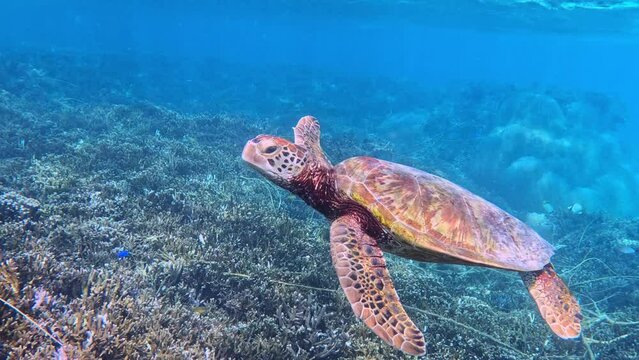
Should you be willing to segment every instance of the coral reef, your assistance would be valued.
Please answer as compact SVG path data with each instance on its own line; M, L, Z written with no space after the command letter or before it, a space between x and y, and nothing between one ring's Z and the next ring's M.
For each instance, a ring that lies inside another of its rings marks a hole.
M633 177L637 170L633 168L621 148L612 135L623 118L617 104L605 97L593 94L580 97L558 93L534 93L515 94L503 100L495 111L497 120L491 124L492 128L479 145L480 153L487 154L488 149L497 150L490 160L484 155L477 159L491 165L487 168L474 168L475 172L502 186L506 195L527 189L523 200L512 205L533 210L540 210L543 203L548 202L557 207L567 207L577 202L583 205L588 212L604 211L616 215L629 216L638 214L639 208L627 200L639 196L639 185Z
M312 96L329 124L361 114L352 129L338 131L327 126L324 146L335 160L357 154L374 155L443 173L472 187L502 192L499 186L471 181L473 152L482 147L493 127L479 128L460 121L441 124L437 121L465 111L490 112L492 100L504 94L467 89L465 105L456 98L424 115L430 134L418 152L380 136L361 137L354 127L373 126L396 108L419 114L424 93L418 90L397 101L388 96L406 84L377 84L369 114L354 106L349 90L363 85L355 80L318 79L312 87L299 75L289 74L288 93L277 87L282 77L271 74L254 79L260 89L238 101L239 88L225 87L226 95L216 94L217 106L203 98L167 100L165 92L194 94L198 84L189 83L183 93L165 83L127 83L126 75L114 76L109 67L131 68L120 62L60 56L7 56L0 64L0 276L0 298L22 312L0 303L0 358L115 358L254 358L258 359L407 358L381 342L355 318L337 283L328 253L327 223L300 201L252 174L238 157L245 140L265 131L281 123L281 135L289 136L289 122L310 105L304 100ZM586 314L584 336L575 342L554 338L538 315L516 273L448 265L422 264L389 256L388 262L397 290L412 318L425 329L429 359L636 358L639 314L636 270L639 257L617 251L639 237L639 221L615 219L589 211L577 214L561 206L544 215L549 240L557 247L556 266L575 291ZM195 101L215 112L189 114L180 109ZM471 136L470 146L450 149L450 143L466 143ZM429 98L435 103L449 95L437 94ZM542 121L529 115L526 127ZM499 201L508 204L515 201L506 194ZM288 100L278 103L274 98L286 96ZM247 111L238 111L253 100ZM124 249L130 256L117 256Z
M606 212L614 216L639 216L639 204L630 200L639 197L639 169L615 137L615 132L624 120L623 106L606 95L589 93L579 94L550 89L521 89L506 87L492 87L476 85L444 94L442 100L431 107L387 116L373 131L382 139L384 134L399 134L404 144L415 148L416 162L446 170L447 176L488 197L487 189L499 189L500 196L510 200L498 204L523 214L534 212L544 212L544 203L556 208L566 208L578 202L586 213ZM442 166L441 162L451 164L453 168ZM454 169L464 169L465 176L461 174ZM403 130L401 124L407 124Z

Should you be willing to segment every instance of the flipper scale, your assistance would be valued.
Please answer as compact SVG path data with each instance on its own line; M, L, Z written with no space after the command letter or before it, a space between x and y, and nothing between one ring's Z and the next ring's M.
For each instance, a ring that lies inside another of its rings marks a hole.
M413 355L425 355L425 343L423 335L406 313L398 297L387 269L383 254L376 241L364 232L356 217L347 215L336 219L331 226L331 255L340 283L356 315L383 340L396 348Z
M566 339L575 338L579 336L581 332L581 320L583 319L578 302L570 292L567 286L556 273L552 264L547 264L544 268L538 271L524 272L520 273L523 281L528 289L529 293L536 303L542 318L546 321L553 332L560 337Z

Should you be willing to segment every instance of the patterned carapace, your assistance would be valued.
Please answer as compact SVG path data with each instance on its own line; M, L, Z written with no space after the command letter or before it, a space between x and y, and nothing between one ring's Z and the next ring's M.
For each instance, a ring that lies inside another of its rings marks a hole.
M417 253L425 250L455 257L473 263L508 269L524 271L538 270L550 261L553 251L553 247L526 225L489 202L440 177L405 166L367 157L355 157L336 165L337 188L342 189L348 196L369 209L382 223L414 248Z

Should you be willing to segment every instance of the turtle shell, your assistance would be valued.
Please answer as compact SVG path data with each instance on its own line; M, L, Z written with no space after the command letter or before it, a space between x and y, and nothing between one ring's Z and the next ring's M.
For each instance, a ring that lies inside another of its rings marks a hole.
M387 245L387 250L413 258L438 259L434 261L469 263L521 271L532 271L540 269L549 262L553 252L553 247L528 226L490 202L443 178L409 167L368 157L355 157L338 164L335 169L338 188L353 200L366 208L389 230L402 249L393 249L394 245Z

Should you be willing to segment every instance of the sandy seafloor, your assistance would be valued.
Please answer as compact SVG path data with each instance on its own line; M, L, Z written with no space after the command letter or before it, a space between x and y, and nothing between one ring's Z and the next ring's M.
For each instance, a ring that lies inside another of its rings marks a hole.
M386 345L353 316L332 269L327 240L328 223L299 200L268 183L242 163L239 155L245 141L262 132L288 137L297 118L311 112L322 121L324 148L334 162L356 155L368 155L403 163L447 177L487 198L532 224L557 248L553 263L579 299L585 316L583 336L574 342L557 339L543 323L517 274L504 271L448 265L423 264L388 256L389 267L399 294L410 315L425 332L429 359L636 359L639 351L639 289L637 282L639 220L630 220L637 204L627 204L637 174L624 161L623 148L607 135L623 118L623 107L604 95L543 88L521 88L480 84L432 91L382 78L350 78L286 68L240 68L212 61L186 64L160 58L131 60L122 57L25 53L1 55L0 67L0 296L51 333L52 339L7 306L0 303L0 358L19 359L149 359L257 359L408 358ZM593 151L588 160L606 159L606 167L585 163L582 143L607 152ZM575 196L581 200L582 211L574 211ZM566 141L573 145L557 153Z

